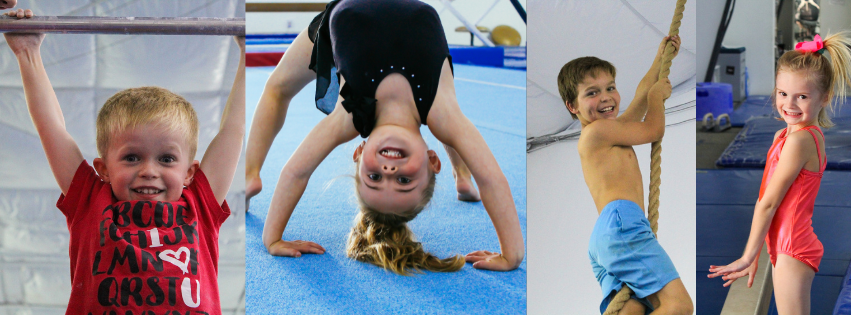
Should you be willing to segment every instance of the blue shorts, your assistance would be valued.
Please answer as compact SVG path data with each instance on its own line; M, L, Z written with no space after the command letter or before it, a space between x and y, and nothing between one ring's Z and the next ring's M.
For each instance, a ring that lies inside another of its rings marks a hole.
M589 246L589 255L595 275L602 288L603 298L600 309L603 314L611 299L624 283L634 291L634 298L647 307L647 313L652 312L652 306L646 297L659 291L670 282L680 278L671 260L654 236L642 209L634 202L626 200L615 200L606 205L599 216L592 233Z

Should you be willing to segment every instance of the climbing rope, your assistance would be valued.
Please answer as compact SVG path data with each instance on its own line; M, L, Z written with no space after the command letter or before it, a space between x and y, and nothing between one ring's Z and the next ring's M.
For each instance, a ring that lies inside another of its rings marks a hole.
M655 236L658 229L658 214L661 177L661 139L651 144L651 165L648 212L647 216L652 230ZM621 289L612 300L603 315L614 315L620 312L624 305L630 298L632 291L627 285L623 285ZM666 46L662 56L662 62L660 66L659 80L666 79L670 73L670 69L675 49L672 43L669 41ZM677 0L675 11L669 31L669 36L678 36L686 0Z

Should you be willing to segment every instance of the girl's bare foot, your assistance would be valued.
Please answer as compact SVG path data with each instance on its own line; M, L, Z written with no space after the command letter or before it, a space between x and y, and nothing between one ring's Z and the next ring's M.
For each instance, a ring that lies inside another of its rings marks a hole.
M473 182L470 174L459 176L457 171L453 170L453 176L455 180L458 199L462 201L468 201L472 202L481 201L481 198L478 191L476 186Z

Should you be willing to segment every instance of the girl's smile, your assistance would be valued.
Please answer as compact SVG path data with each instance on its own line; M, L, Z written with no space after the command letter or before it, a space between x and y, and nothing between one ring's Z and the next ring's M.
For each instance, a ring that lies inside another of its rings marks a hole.
M793 132L799 129L807 126L817 124L819 113L824 108L827 103L826 95L820 92L812 81L808 73L804 71L779 71L776 78L775 99L775 107L782 119L793 129L788 132Z
M422 197L422 193L429 182L429 168L435 168L431 165L433 159L439 162L434 151L429 150L419 134L414 134L406 129L391 125L384 125L374 130L366 142L362 143L355 151L353 158L358 163L359 191L364 202L380 212L397 213L410 210L417 206Z

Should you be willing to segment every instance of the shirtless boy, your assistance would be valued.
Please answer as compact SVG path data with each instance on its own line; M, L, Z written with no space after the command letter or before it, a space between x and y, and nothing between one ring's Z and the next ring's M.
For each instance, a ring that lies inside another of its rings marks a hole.
M652 65L637 87L635 98L623 114L618 117L620 98L615 82L615 68L609 62L593 57L577 58L564 65L558 76L559 91L571 116L581 122L582 130L578 146L584 177L600 216L591 235L589 254L594 272L603 292L603 299L600 308L602 314L611 300L624 284L635 292L619 314L693 314L693 304L671 260L656 239L644 214L643 182L633 146L661 140L665 130L664 101L670 96L672 87L669 80L658 80L662 51L670 40L678 52L680 37L665 37Z

